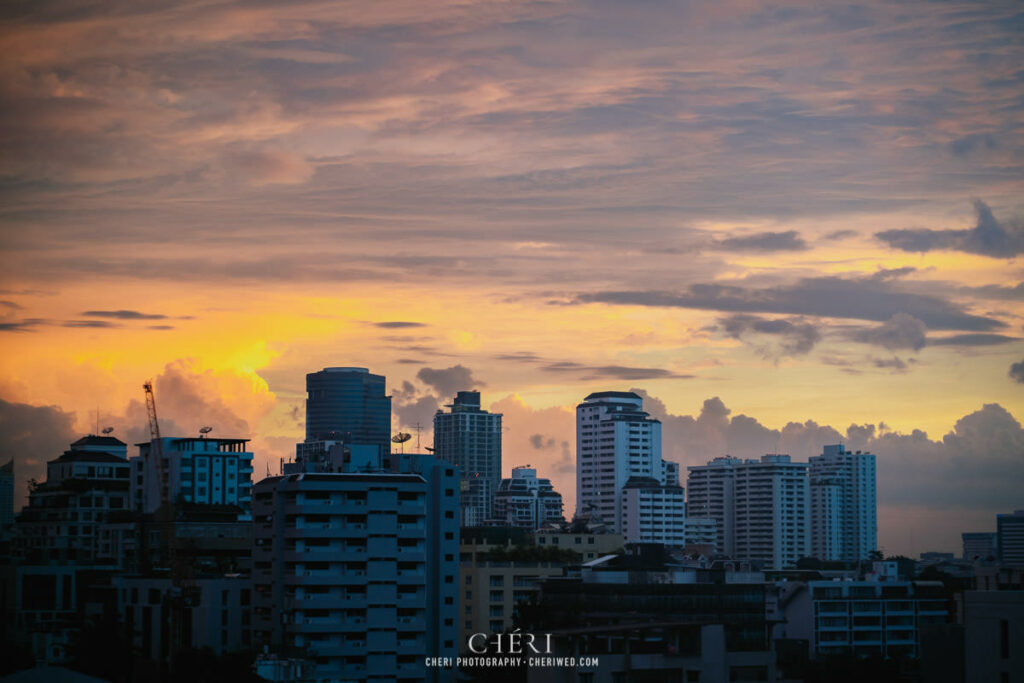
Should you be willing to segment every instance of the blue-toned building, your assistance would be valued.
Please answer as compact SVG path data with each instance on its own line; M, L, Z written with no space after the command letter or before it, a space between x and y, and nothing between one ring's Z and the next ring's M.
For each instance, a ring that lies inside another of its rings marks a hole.
M455 467L430 455L392 454L388 459L391 470L326 472L314 459L303 464L307 471L262 480L254 488L253 607L254 643L282 656L305 658L314 662L316 679L370 681L453 680L454 671L425 667L425 657L456 657L458 650L456 622L458 605L458 473Z
M181 438L165 437L160 440L159 464L153 442L139 443L139 456L131 458L131 510L143 513L155 513L163 500L160 489L162 477L157 467L163 467L168 489L168 500L176 504L227 505L240 507L239 521L249 519L251 499L253 453L247 449L248 439L212 438Z
M385 376L370 373L368 369L357 367L330 367L306 376L307 395L306 408L306 442L327 441L338 441L348 445L372 445L378 448L382 456L390 452L391 398L385 392Z

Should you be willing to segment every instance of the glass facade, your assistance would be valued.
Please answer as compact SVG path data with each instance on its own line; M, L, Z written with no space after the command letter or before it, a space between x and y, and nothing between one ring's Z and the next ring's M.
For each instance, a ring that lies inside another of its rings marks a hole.
M385 393L385 376L370 373L366 368L326 368L321 371L307 374L306 429L306 441L340 441L346 444L371 445L379 446L382 454L390 451L391 398Z

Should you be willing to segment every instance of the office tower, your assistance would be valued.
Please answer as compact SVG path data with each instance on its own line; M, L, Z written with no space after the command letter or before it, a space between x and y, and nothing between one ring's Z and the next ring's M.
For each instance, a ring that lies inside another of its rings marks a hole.
M359 681L376 680L411 681L448 679L452 672L425 668L425 658L457 655L458 500L456 468L429 455L403 457L395 466L410 472L303 473L267 478L256 485L254 495L254 640L278 654L293 652L316 663L316 678Z
M537 478L535 469L528 467L514 467L511 478L502 479L494 496L494 514L491 522L496 525L512 526L535 531L547 522L563 523L563 503L561 495L555 491L549 479Z
M690 517L686 517L685 522L685 539L686 545L710 546L713 550L718 544L718 526L716 520L711 518Z
M811 555L821 560L853 562L868 559L871 552L877 549L876 455L869 453L847 451L842 445L826 445L822 455L810 458L811 524Z
M14 521L14 479L15 475L14 466L14 460L12 459L6 464L0 467L0 539L7 539L10 529Z
M626 543L659 543L670 546L683 547L686 543L685 510L684 489L677 485L667 485L651 477L635 477L630 478L621 491L620 519L622 524L621 531Z
M447 413L439 410L434 417L434 453L440 458L457 466L462 480L460 484L462 513L461 522L463 526L482 526L493 514L493 498L501 479L502 433L502 415L490 413L481 409L480 393L475 391L459 391L452 404L444 406L451 410Z
M965 532L961 534L962 538L963 552L962 559L969 560L979 559L984 560L990 557L996 558L998 550L997 533L993 532Z
M998 559L1005 565L1024 567L1024 510L1016 510L1013 514L997 514L997 531Z
M708 518L714 520L717 529L715 546L716 552L735 557L735 541L734 537L735 521L734 490L735 466L743 463L741 459L725 456L715 458L705 465L688 467L687 488L688 492L687 511L687 518Z
M385 394L385 376L372 374L366 368L352 367L330 367L317 372L307 374L306 429L306 442L327 441L337 441L349 445L375 446L380 457L390 452L391 398Z
M137 512L155 513L162 505L161 484L166 483L168 500L173 504L231 505L239 508L239 519L250 519L253 453L246 450L247 439L215 438L184 438L162 437L159 444L160 458L165 468L163 475L157 469L160 465L153 442L138 444L140 454L129 460L132 469L131 508Z
M17 522L16 554L42 564L49 560L68 562L92 563L102 556L109 556L109 548L103 548L98 530L111 512L127 510L129 501L129 464L126 458L126 444L113 437L89 435L76 441L59 457L48 462L46 479L30 491L28 504L23 508Z
M577 408L577 514L590 514L595 512L618 531L622 530L621 492L631 477L642 477L662 480L665 474L661 458L661 423L642 410L642 397L632 392L605 391L589 394Z
M738 559L760 562L765 569L781 569L794 567L797 560L808 556L810 551L809 486L806 463L792 463L788 455L768 454L758 460L748 460L735 467L735 535L736 555Z

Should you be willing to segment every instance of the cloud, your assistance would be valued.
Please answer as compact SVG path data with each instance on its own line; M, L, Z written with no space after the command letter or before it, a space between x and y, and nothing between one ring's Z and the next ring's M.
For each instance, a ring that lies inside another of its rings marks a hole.
M584 381L605 379L618 380L635 380L673 378L678 379L690 379L695 375L681 374L662 368L631 367L612 365L592 366L570 361L560 361L541 366L541 371L556 373L579 373Z
M542 450L552 448L556 445L556 439L553 437L545 437L544 435L537 433L539 434L530 434L529 441L531 447L537 450Z
M871 358L872 362L875 367L881 369L889 369L893 371L893 373L902 373L906 371L908 367L908 363L895 356L890 359L883 359Z
M680 292L640 290L636 291L609 291L578 294L575 299L577 303L596 303L701 309L728 312L770 313L885 321L900 313L911 315L926 324L929 329L983 331L1001 328L1006 325L994 318L971 314L944 298L905 291L890 282L866 278L824 277L803 278L792 284L757 289L743 286L712 283L692 285Z
M10 309L15 310L22 310L23 307L16 303L11 301L4 300L0 300L0 306Z
M425 384L433 388L442 399L448 399L455 396L458 391L471 390L484 384L480 381L475 379L470 368L458 364L451 367L441 369L429 368L423 368L418 371L417 378Z
M915 267L906 266L892 269L880 269L871 275L872 279L881 281L900 278L917 271Z
M19 321L9 322L0 322L0 332L34 332L38 326L48 323L45 319L32 318L30 319L23 319Z
M1024 383L1024 361L1013 363L1010 367L1008 375L1014 380L1019 383Z
M855 230L843 229L830 232L823 236L824 240L834 241L841 240L853 237L858 234Z
M71 320L69 321L64 321L61 325L62 327L75 328L98 328L102 329L117 328L122 326L117 324L102 320Z
M411 382L405 381L400 388L392 389L392 410L400 428L415 429L418 423L419 427L432 433L433 417L440 407L440 402L436 396L419 392Z
M157 330L161 331L172 330L176 328L171 325L150 325L145 329Z
M934 250L954 250L997 258L1011 258L1024 252L1024 225L1021 221L1001 222L997 220L989 207L982 200L975 200L974 205L977 215L977 222L973 228L965 230L903 229L878 232L874 236L893 247L904 251L919 252L926 252Z
M644 398L645 410L662 422L664 457L686 466L700 465L717 456L728 454L742 458L757 458L768 452L786 453L799 462L820 453L823 445L842 443L850 449L876 453L880 543L890 552L918 552L923 548L958 549L963 526L946 523L948 510L956 510L961 518L993 518L996 513L1019 507L1019 482L1024 480L1024 428L1006 409L990 403L958 420L952 430L936 441L919 429L906 433L894 432L883 424L851 424L844 430L810 421L791 421L780 429L770 429L751 416L734 415L718 397L705 400L697 417L670 413L663 402L641 389L633 389ZM914 517L914 538L909 540L905 532L909 517ZM1024 382L1024 360L1018 372Z
M801 251L809 248L804 239L795 231L787 231L785 232L763 232L743 237L727 238L716 242L715 246L720 249L735 251L759 251L763 252L780 251Z
M760 354L768 358L776 358L788 355L803 355L809 352L821 338L821 334L817 327L800 319L768 319L746 314L737 314L718 320L728 335L735 339L742 339L752 335L756 336L765 335L778 339L778 344L772 345L762 344L757 347Z
M426 327L426 324L418 322L396 321L385 321L383 322L377 322L371 323L376 327L388 329L396 329L413 328Z
M168 316L161 314L147 314L132 310L111 310L107 311L99 310L84 311L80 315L91 317L110 318L122 320L159 320L166 319Z
M906 349L920 350L927 342L927 329L924 323L910 315L903 313L897 313L887 321L874 328L859 330L850 335L854 340L864 343L880 346L889 350Z
M0 398L0 455L0 466L13 459L15 464L15 507L20 508L27 497L26 481L31 478L41 481L45 480L46 462L60 456L78 438L73 429L75 415L64 411L56 406L39 406L10 402Z
M928 346L988 346L1021 341L1022 338L996 334L972 333L970 334L961 334L929 339Z
M253 186L260 187L270 185L296 185L305 183L314 176L315 166L302 156L282 149L248 149L246 150L231 150L225 154L224 159L228 174L236 174Z

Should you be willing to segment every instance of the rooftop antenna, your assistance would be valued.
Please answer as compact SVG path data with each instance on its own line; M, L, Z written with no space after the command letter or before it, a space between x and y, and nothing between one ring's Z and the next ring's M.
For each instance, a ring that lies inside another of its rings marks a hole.
M214 428L210 426L205 426L199 429L200 438L205 438L207 434L209 434Z
M418 420L415 425L417 442L417 452L421 452L420 435L421 437L421 425Z
M103 429L102 432L103 435L108 435L113 432L115 428L112 426L108 426Z
M404 443L408 441L412 438L410 433L400 432L393 436L391 440L393 443L397 443L401 445L401 451L404 455Z

